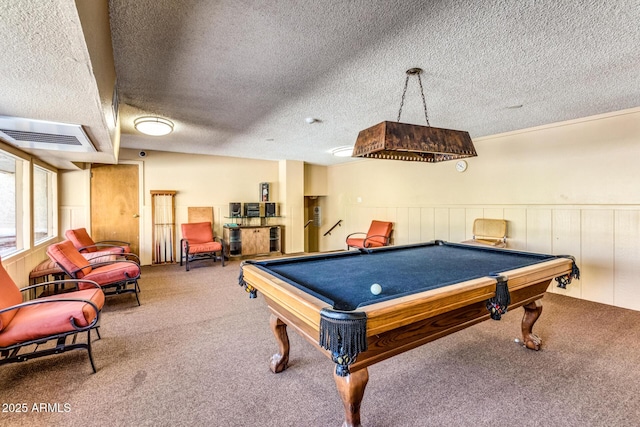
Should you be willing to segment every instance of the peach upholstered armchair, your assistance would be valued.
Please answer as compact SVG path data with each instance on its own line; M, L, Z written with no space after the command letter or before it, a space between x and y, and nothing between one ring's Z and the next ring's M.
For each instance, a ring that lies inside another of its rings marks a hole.
M347 248L359 248L363 249L387 246L390 244L391 235L393 227L393 223L384 221L373 220L367 233L359 232L349 234L346 239Z
M96 371L91 351L91 329L98 329L100 312L103 307L105 299L103 291L97 283L87 280L83 282L84 289L78 290L78 280L63 280L43 283L19 289L0 262L0 365L17 362L60 353L76 349L87 349L93 373ZM40 288L44 289L53 283L75 284L75 288L60 294L47 296ZM87 331L86 343L77 341L77 335ZM23 295L27 296L30 293L36 294L36 298L24 301ZM56 343L51 345L47 342Z
M106 255L116 255L121 258L134 261L140 264L138 255L131 253L129 242L119 241L114 240L110 241L103 241L95 242L89 235L85 228L78 228L65 231L65 237L72 242L78 251L84 255L87 259L91 260L102 257Z
M106 295L111 295L127 293L134 293L139 306L140 304L138 295L139 291L138 279L141 273L140 265L135 262L126 260L118 260L95 263L89 262L74 246L69 240L50 245L47 249L48 256L60 266L69 277L76 279L91 280L98 283L104 291ZM82 282L79 288L83 288Z
M182 236L180 243L180 265L186 264L186 271L190 271L190 263L194 261L206 259L221 260L223 268L225 264L224 256L225 248L225 244L224 240L213 236L212 222L198 222L196 223L185 223L181 224Z

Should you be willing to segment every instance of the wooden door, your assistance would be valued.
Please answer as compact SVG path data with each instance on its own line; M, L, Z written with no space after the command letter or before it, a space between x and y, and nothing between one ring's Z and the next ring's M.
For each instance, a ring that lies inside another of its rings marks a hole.
M91 236L94 241L111 240L118 240L130 242L131 252L139 254L139 188L138 165L93 165L91 175Z

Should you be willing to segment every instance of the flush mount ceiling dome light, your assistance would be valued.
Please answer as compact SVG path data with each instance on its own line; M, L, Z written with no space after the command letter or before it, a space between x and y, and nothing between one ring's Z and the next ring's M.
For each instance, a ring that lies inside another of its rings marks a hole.
M173 131L174 124L169 120L158 117L147 116L138 118L134 121L134 126L138 131L147 135L156 136L163 136L168 134Z
M353 153L353 146L340 146L342 147L337 147L331 150L330 151L333 156L340 157L351 157Z
M423 69L413 68L406 71L406 78L399 111L397 121L393 122L385 121L359 132L353 152L353 157L360 157L408 161L437 162L478 156L468 132L455 130L431 127L429 123L425 98L420 75ZM414 125L399 122L410 76L417 76L421 92L427 126Z

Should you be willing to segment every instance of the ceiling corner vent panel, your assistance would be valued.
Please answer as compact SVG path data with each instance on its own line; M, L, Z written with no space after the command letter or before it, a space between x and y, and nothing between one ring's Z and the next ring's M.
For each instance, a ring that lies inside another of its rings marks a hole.
M9 143L21 148L40 149L54 151L81 152L97 152L81 125L61 123L6 116L0 116L0 137Z

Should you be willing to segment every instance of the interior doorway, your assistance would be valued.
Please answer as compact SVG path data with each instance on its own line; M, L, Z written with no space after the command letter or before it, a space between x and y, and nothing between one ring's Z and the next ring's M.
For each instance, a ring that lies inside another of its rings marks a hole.
M320 205L320 196L305 196L304 199L305 226L304 231L305 244L304 249L306 253L315 252L319 252L320 248L319 242L320 240L320 228L322 224L322 209Z
M131 252L139 254L139 211L140 207L139 198L139 166L135 164L123 164L121 165L93 165L91 171L91 235L94 241L115 240L125 241L130 243Z

